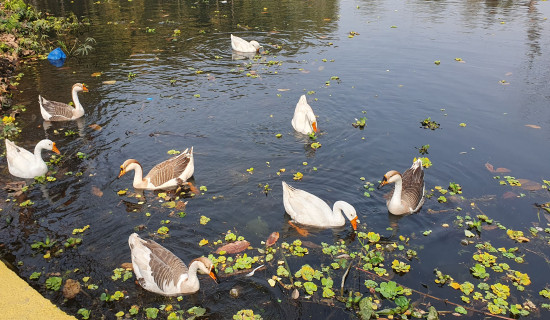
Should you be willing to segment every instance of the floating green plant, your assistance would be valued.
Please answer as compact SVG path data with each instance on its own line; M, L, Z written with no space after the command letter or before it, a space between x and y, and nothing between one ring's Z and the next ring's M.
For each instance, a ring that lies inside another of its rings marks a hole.
M440 127L440 124L435 122L436 121L431 120L431 117L428 117L420 122L422 127L426 129L434 130Z

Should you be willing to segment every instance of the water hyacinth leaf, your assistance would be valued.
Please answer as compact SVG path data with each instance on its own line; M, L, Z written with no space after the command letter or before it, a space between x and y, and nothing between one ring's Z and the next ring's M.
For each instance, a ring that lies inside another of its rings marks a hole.
M434 306L430 306L428 310L428 314L426 319L429 320L438 320L439 318L439 316L437 311Z
M82 319L86 320L89 319L90 315L91 315L91 311L87 309L83 308L79 309L76 313L82 316Z
M359 314L362 320L368 320L374 317L375 316L375 312L368 298L363 298L359 303Z
M147 308L145 309L147 318L150 319L156 319L158 315L159 309L152 307L154 308Z
M211 219L207 217L203 215L203 216L200 217L200 221L199 221L201 225L206 225L210 220Z
M468 230L464 230L465 236L471 238L471 237L475 237L475 234Z
M62 278L60 277L51 277L47 279L45 283L46 284L46 288L50 290L57 291L60 289L62 282Z
M316 289L318 289L316 284L312 282L308 281L303 284L304 288L308 294L312 294L318 290Z

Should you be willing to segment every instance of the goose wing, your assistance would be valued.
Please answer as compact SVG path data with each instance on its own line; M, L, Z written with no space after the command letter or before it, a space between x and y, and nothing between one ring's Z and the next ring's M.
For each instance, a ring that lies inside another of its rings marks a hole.
M306 191L295 188L283 182L283 200L286 211L293 220L302 224L316 226L322 226L326 225L327 215L332 215L332 211L327 203L318 197Z
M192 155L187 149L179 155L175 157L169 159L154 166L144 179L149 179L152 184L156 186L159 186L171 180L179 177L183 173L190 163Z
M141 285L145 288L156 292L154 286L158 287L161 292L174 291L182 276L187 277L188 269L184 262L167 249L152 240L146 240L141 238L134 233L130 238L130 246L132 253L132 260L137 278Z
M13 142L7 139L5 140L6 146L6 157L9 163L13 165L21 165L25 166L31 163L35 160L34 154L25 149L18 146Z
M67 104L59 102L54 101L50 101L40 96L39 97L40 106L51 116L49 120L63 120L72 119L73 115L74 108Z
M423 199L424 191L424 172L421 165L416 165L416 162L415 165L404 172L402 176L402 203L414 210L419 209L419 204L420 206Z

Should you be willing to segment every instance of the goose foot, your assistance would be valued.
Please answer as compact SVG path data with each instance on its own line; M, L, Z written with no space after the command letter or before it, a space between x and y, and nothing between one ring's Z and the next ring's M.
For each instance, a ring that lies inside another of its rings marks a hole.
M305 237L307 237L309 234L309 232L305 229L299 227L294 224L293 222L289 221L289 225L296 229L297 232L301 235Z

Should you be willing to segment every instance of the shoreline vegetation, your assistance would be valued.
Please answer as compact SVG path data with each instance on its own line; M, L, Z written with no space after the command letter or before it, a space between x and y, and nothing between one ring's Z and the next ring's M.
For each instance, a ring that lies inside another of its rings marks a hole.
M3 138L8 138L20 132L14 126L15 116L25 107L12 105L12 92L16 89L23 74L15 74L19 64L27 61L39 59L46 59L49 52L59 46L68 56L87 54L92 48L89 44L96 42L91 38L86 38L84 42L80 40L79 32L84 25L90 25L87 20L80 21L72 12L66 17L56 17L39 11L22 0L6 0L0 4L0 103L2 108L3 118L2 124L3 128L2 132Z

